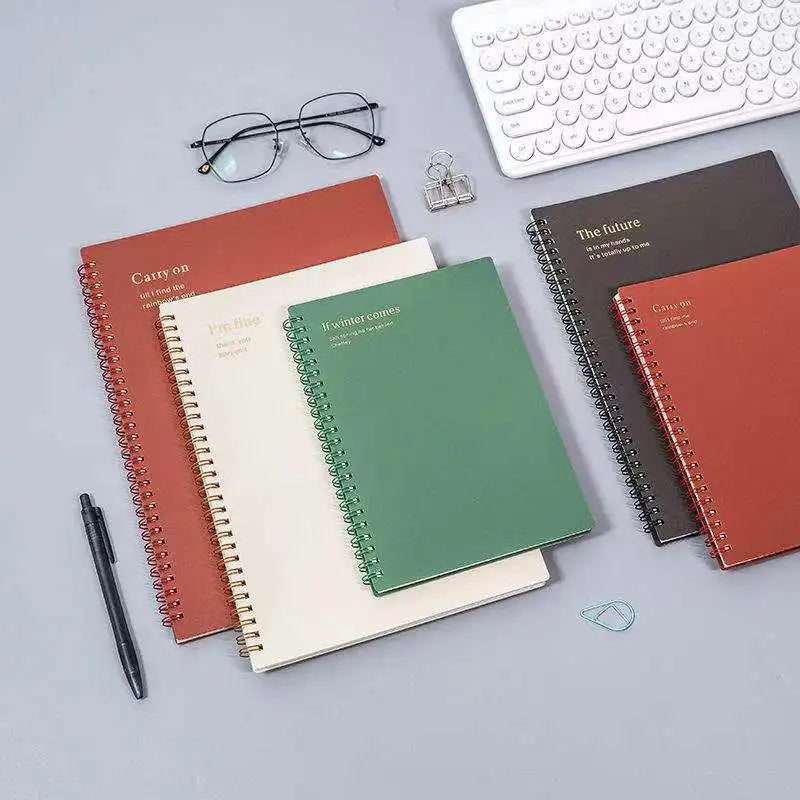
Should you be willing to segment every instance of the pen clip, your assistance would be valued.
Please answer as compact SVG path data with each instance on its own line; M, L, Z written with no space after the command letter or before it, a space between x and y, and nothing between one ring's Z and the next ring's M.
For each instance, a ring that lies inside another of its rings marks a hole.
M111 564L116 563L116 557L112 547L109 532L106 523L103 511L99 506L94 506L92 510L95 516L101 535L101 539L108 558Z

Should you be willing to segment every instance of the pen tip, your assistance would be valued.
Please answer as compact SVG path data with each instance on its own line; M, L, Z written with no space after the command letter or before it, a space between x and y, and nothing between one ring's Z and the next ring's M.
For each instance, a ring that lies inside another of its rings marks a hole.
M80 504L82 509L86 509L91 508L92 504L90 496L86 493L82 493L79 497Z

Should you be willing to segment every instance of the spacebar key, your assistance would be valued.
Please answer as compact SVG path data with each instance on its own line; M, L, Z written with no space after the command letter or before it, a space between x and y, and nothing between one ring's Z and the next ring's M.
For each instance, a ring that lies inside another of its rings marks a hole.
M650 104L645 110L629 109L617 117L617 130L624 135L634 135L650 132L680 124L700 120L721 114L733 112L742 108L745 101L744 94L737 90L721 90L714 93L702 92L689 100L676 100L668 104Z
M508 137L514 138L531 135L544 132L550 130L554 124L554 115L552 111L541 109L534 110L517 116L512 120L507 121L502 124L503 133Z

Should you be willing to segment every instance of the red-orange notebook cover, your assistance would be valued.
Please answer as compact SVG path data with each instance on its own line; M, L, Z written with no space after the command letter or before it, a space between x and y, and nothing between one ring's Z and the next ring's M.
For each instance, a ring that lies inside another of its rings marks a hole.
M795 345L796 323L800 301L800 246L736 262L621 288L615 298L615 308L663 428L690 492L711 548L725 569L800 547L800 351Z
M158 303L249 282L397 243L400 239L378 177L373 176L281 200L145 234L82 248L80 278L116 429L164 623L171 626L176 640L182 642L232 627L234 623L220 553L196 479L197 464L186 445L168 368L164 364L158 326Z

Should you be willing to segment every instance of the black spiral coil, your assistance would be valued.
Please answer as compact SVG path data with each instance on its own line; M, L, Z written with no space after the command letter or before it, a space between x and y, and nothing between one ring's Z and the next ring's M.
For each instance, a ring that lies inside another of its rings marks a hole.
M368 584L383 575L378 557L373 544L371 530L365 515L347 456L324 385L308 332L302 316L291 316L283 323L304 392L322 448L339 504L362 576L363 583Z
M645 530L660 544L656 531L665 522L660 515L661 511L632 438L627 427L615 394L583 313L580 300L575 291L547 219L533 217L526 230L574 352L609 441L615 458L619 465L640 520Z

